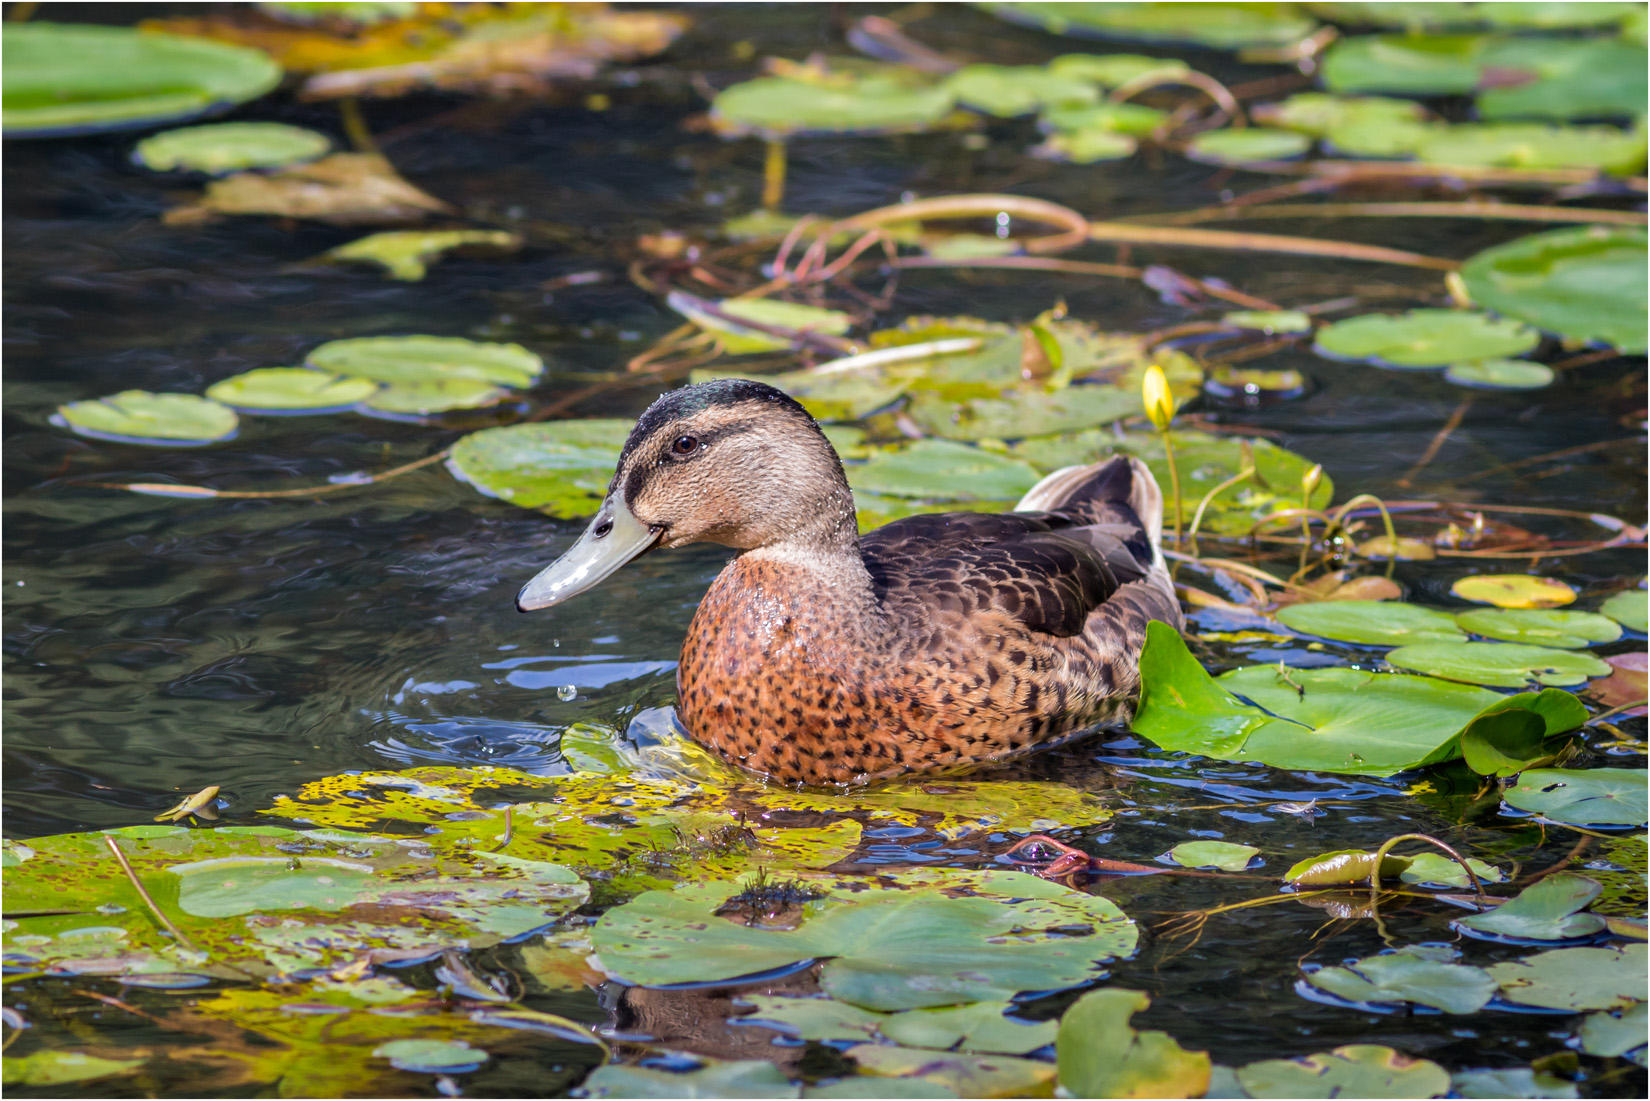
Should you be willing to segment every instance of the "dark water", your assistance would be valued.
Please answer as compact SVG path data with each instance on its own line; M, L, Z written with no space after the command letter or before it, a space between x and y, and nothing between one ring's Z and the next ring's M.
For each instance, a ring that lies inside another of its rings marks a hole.
M5 831L14 837L138 824L205 784L221 785L228 821L249 821L279 793L340 770L474 762L558 772L558 731L578 720L622 727L640 710L672 703L675 653L699 595L727 558L716 548L647 556L567 611L521 617L511 604L518 585L569 543L576 529L480 496L435 466L384 485L312 501L194 501L131 496L87 483L172 480L231 488L280 488L410 461L438 450L492 414L426 426L350 417L247 418L233 442L199 450L161 450L82 440L47 424L55 405L128 388L193 391L248 368L294 364L316 343L343 337L416 332L525 343L552 366L531 402L545 403L620 365L679 321L624 276L635 237L667 228L700 233L757 203L761 151L683 128L704 106L689 81L696 71L718 86L749 75L729 44L750 38L764 55L840 48L838 8L801 5L692 9L697 25L669 56L550 101L495 103L429 95L367 105L367 119L401 172L479 221L522 230L529 247L507 261L445 260L417 285L304 262L359 232L254 219L169 229L157 219L191 184L131 167L129 136L7 144L5 163ZM1204 410L1214 419L1277 431L1279 443L1324 464L1340 492L1598 510L1641 523L1645 511L1643 448L1631 444L1473 480L1497 465L1639 431L1645 394L1642 359L1608 361L1567 373L1548 391L1477 395L1459 428L1407 491L1395 485L1467 393L1433 375L1388 373L1287 351L1252 365L1303 369L1318 385L1310 397L1261 411ZM1374 1041L1457 1068L1519 1065L1560 1050L1574 1019L1489 1011L1464 1019L1328 1008L1295 993L1299 959L1330 963L1380 949L1379 931L1292 903L1216 918L1198 943L1152 939L1114 975L1157 999L1136 1025L1164 1029L1227 1064ZM1376 782L1171 759L1127 741L1073 745L1015 770L1120 793L1120 817L1079 844L1114 860L1148 861L1188 836L1225 836L1303 855L1423 830L1532 871L1564 859L1578 840L1494 818L1459 821L1470 793L1405 796L1414 776ZM786 208L842 215L918 195L999 190L1054 199L1096 217L1195 208L1278 181L1156 157L1083 168L1029 160L1030 122L992 122L988 149L969 150L958 135L795 143ZM894 313L964 313L1021 321L1063 297L1074 315L1116 330L1153 330L1194 316L1134 282L1047 276L906 272ZM1354 294L1416 304L1438 292L1432 272L1262 255L1136 251L1134 261L1164 262L1289 305ZM1523 231L1492 223L1364 219L1258 226L1460 257ZM1070 47L960 8L922 26L925 41L1006 62L1043 60ZM1235 899L1208 880L1115 879L1096 887L1138 919ZM1643 574L1642 551L1546 561L1541 571L1602 595ZM628 1004L612 1014L690 1049L718 1051L704 1012ZM585 1054L559 1070L500 1067L469 1077L468 1090L496 1096L572 1087ZM340 135L335 110L275 96L237 116L293 122ZM1452 938L1433 906L1390 915L1392 943ZM1442 600L1460 568L1431 564L1398 570L1414 596ZM655 394L637 389L585 401L578 415L635 415ZM1316 821L1235 805L1281 799L1325 801ZM1193 52L1190 61L1231 81L1276 73ZM748 1055L797 1056L715 1018ZM1627 1097L1644 1088L1641 1071L1582 1086ZM598 1023L608 1011L583 995L553 1007ZM546 290L557 278L587 271L603 281ZM1475 945L1472 963L1527 954ZM606 111L584 106L593 89L613 98ZM1217 667L1255 659L1216 648Z

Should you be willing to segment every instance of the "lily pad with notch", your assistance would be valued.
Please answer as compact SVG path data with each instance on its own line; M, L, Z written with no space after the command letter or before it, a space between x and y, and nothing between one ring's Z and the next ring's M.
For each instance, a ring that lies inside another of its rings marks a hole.
M394 384L435 383L455 379L475 380L498 386L519 388L529 386L544 372L544 360L521 345L473 341L461 338L429 336L385 336L344 339L321 345L308 353L307 364L317 369Z
M629 420L592 418L489 428L465 436L455 444L447 466L454 476L485 494L566 519L592 516L606 493L624 443L633 427Z
M1040 477L1035 468L1019 459L948 440L924 439L903 447L876 449L867 462L847 467L850 485L855 489L889 496L942 500L1000 500L1012 502L1036 484Z
M1520 322L1494 319L1482 313L1464 310L1418 309L1397 315L1369 314L1334 323L1319 330L1313 349L1329 358L1371 362L1383 367L1430 369L1461 362L1520 355L1537 347L1540 335Z
M1225 871L1242 871L1251 867L1260 850L1253 846L1218 841L1200 840L1179 843L1160 859L1188 868L1212 868Z
M1616 1011L1644 1001L1646 969L1650 964L1645 943L1622 946L1566 948L1554 949L1521 959L1492 964L1488 969L1506 999L1521 1005L1575 1012L1587 1010Z
M1596 644L1612 642L1621 636L1621 626L1606 615L1546 609L1497 609L1473 610L1456 614L1456 623L1470 633L1496 640L1567 649L1582 649Z
M1606 927L1602 916L1584 911L1603 892L1599 883L1584 876L1569 872L1559 872L1543 878L1525 888L1515 897L1489 910L1459 919L1451 924L1469 935L1488 934L1497 938L1540 941L1561 941L1591 938Z
M1503 792L1503 798L1510 807L1539 815L1553 821L1582 826L1644 826L1647 822L1646 776L1643 770L1610 768L1582 769L1533 769L1519 774L1517 783Z
M141 165L156 171L195 171L215 175L252 168L274 168L316 159L329 152L332 144L329 138L313 130L272 122L244 122L215 124L167 131L138 142L133 155Z
M1200 1097L1210 1089L1211 1062L1207 1052L1185 1050L1166 1032L1136 1030L1129 1019L1150 1006L1151 998L1141 991L1115 988L1087 992L1061 1017L1056 1047L1059 1083L1065 1094L1076 1097Z
M225 440L235 435L239 420L231 408L216 401L190 394L129 390L96 400L75 402L60 406L52 421L84 436L118 442L160 446L194 446Z
M1551 686L1571 686L1583 684L1591 677L1608 676L1612 670L1603 660L1589 653L1502 642L1425 642L1401 647L1387 654L1386 661L1399 668L1465 683L1508 688L1522 688L1535 684Z
M1295 1059L1276 1059L1247 1064L1236 1071L1237 1081L1251 1098L1327 1098L1348 1097L1427 1098L1442 1096L1450 1087L1449 1073L1429 1060L1411 1058L1383 1045L1350 1045Z
M1477 253L1463 264L1459 274L1475 304L1574 341L1602 341L1628 353L1642 354L1646 349L1647 298L1647 237L1643 226L1585 226L1527 235Z
M1285 626L1300 633L1342 642L1373 646L1400 646L1427 641L1465 641L1465 635L1454 618L1445 612L1416 605L1388 601L1341 600L1295 604L1286 607L1277 612L1277 619Z
M207 389L206 397L223 404L256 413L315 413L345 409L367 399L379 390L380 384L376 381L303 368L260 368L217 382Z
M1312 986L1350 1002L1382 1004L1411 1003L1458 1015L1476 1013L1496 994L1497 984L1485 970L1451 962L1457 953L1450 949L1411 947L1363 958L1342 966L1324 968L1305 974L1305 981Z

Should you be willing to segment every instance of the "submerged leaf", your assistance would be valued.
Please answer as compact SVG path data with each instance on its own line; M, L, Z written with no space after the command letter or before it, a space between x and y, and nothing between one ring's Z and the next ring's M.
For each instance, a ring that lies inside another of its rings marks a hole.
M420 221L434 213L453 213L453 207L406 182L383 156L366 153L336 153L316 161L290 166L272 173L244 172L211 181L201 199L168 212L165 220L176 225L197 222L218 214L257 215L310 219L338 225L389 225Z

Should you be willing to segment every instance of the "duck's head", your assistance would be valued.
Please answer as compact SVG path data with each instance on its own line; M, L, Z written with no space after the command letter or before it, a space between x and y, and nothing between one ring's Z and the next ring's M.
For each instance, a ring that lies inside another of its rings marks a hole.
M723 379L675 390L661 397L640 418L623 448L614 478L593 521L571 549L529 581L516 598L522 612L549 607L594 586L629 561L654 548L711 542L745 551L785 545L812 552L829 552L852 546L856 536L853 501L838 456L806 409L784 393L758 381Z

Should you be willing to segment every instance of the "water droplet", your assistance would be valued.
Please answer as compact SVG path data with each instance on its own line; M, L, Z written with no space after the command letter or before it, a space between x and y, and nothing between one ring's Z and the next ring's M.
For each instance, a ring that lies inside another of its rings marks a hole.
M557 695L558 699L564 702L571 702L577 698L578 692L577 687L573 685L564 685L557 688Z

